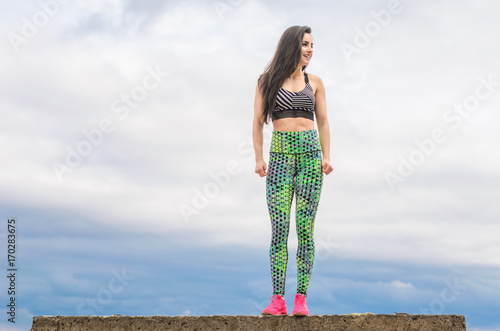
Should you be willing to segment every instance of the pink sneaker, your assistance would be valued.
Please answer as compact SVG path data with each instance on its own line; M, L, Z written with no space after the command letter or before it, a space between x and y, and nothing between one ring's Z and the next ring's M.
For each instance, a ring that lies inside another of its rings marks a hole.
M280 296L282 295L274 295L271 298L272 300L271 304L262 311L262 315L287 315L287 311L286 304L285 300Z
M293 315L296 316L304 316L309 315L309 310L307 309L306 296L303 294L296 294L294 304Z

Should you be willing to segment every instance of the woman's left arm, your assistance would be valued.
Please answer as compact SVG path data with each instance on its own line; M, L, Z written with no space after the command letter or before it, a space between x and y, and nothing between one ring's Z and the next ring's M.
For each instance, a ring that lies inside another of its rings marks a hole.
M322 165L324 173L327 175L333 171L333 167L330 160L330 132L326 104L326 94L325 87L321 78L316 75L316 87L317 85L315 96L315 111L319 137L323 155Z

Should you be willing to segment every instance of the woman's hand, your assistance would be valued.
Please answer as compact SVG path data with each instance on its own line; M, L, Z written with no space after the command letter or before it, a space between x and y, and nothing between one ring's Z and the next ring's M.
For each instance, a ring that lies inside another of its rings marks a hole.
M256 173L260 175L260 177L263 177L267 175L266 168L267 170L267 166L265 161L263 160L258 160L260 161L256 161L255 173Z
M323 172L327 175L333 171L333 166L331 164L329 159L323 159L322 162L322 166Z

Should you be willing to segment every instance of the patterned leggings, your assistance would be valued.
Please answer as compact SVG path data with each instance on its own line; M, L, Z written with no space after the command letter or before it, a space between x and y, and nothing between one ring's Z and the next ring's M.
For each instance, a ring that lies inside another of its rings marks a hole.
M273 131L272 136L269 163L266 180L267 201L272 227L272 238L270 248L270 259L273 288L273 294L279 294L284 296L288 251L287 244L290 220L290 213L294 191L296 198L296 230L298 238L298 246L296 258L297 266L297 292L306 295L313 266L315 249L313 236L314 228L314 222L319 201L323 180L321 147L316 130L290 132L282 131Z

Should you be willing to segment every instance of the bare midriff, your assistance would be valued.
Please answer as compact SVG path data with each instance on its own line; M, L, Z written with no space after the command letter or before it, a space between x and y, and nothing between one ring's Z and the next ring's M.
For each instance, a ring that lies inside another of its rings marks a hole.
M311 130L315 129L314 122L315 121L305 118L296 117L298 118L291 117L289 118L284 118L278 119L273 121L273 131L302 131Z

